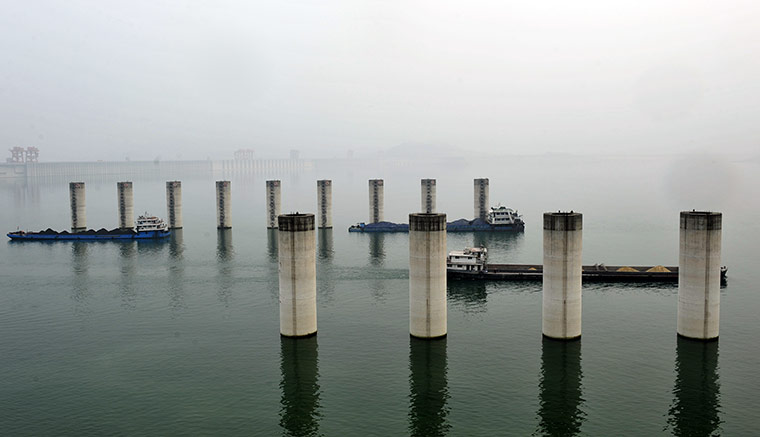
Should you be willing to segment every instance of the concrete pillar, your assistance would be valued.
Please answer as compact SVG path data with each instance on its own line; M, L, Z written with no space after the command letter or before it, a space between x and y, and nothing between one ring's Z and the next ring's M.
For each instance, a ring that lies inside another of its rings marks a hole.
M316 279L316 249L315 218L313 214L286 214L278 216L279 299L280 305L280 334L287 337L299 337L317 334Z
M72 232L80 232L86 230L86 201L85 182L70 182L69 186L70 190L71 223Z
M118 214L119 228L124 230L129 229L134 229L135 223L134 214L133 191L133 182L117 182Z
M422 338L435 338L447 335L446 260L446 215L441 213L414 213L409 215L410 285L410 334L415 337Z
M430 213L436 212L436 179L421 179L421 212Z
M581 337L582 293L582 214L571 212L544 213L543 240L543 285L542 326L543 336L564 340L575 339Z
M278 226L278 216L280 215L281 205L281 184L280 180L267 180L266 182L267 228L272 229L276 229Z
M332 180L318 180L317 183L318 217L318 228L332 228Z
M680 212L680 240L677 333L681 336L694 339L705 340L717 339L719 334L720 298L720 276L722 233L722 214L718 212L692 211Z
M376 223L384 220L384 181L381 179L371 179L369 182L369 223Z
M167 209L168 225L170 229L182 229L183 225L182 214L182 196L181 181L166 181L166 195Z
M474 179L474 219L480 218L482 220L486 220L489 209L489 178L481 178L479 179Z
M231 185L230 181L216 181L216 198L217 220L217 229L231 229Z

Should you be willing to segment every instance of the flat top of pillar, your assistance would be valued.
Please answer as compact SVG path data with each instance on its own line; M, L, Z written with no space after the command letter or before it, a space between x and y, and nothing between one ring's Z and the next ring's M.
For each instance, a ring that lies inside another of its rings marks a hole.
M315 229L315 216L311 213L297 213L282 214L278 216L278 225L280 231L309 231Z
M68 184L73 185L83 185L86 183L82 182L71 182Z
M425 213L421 212L419 213L409 213L409 221L410 231L446 231L446 213Z
M722 213L709 211L699 211L694 210L690 211L682 211L680 214L681 229L706 230L718 230L722 229Z
M693 210L691 211L682 211L680 215L698 216L721 216L722 214L721 212L707 211L701 211Z
M422 218L427 217L427 218L440 217L446 217L446 213L425 212L419 212L417 213L410 213L410 217L418 217Z
M560 211L556 211L558 212L548 212L544 213L544 216L567 217L565 216L582 216L582 213L572 211L566 212Z
M544 219L543 229L546 230L569 231L576 230L582 230L582 213L571 211L568 212L559 211L555 212L546 212L543 217Z

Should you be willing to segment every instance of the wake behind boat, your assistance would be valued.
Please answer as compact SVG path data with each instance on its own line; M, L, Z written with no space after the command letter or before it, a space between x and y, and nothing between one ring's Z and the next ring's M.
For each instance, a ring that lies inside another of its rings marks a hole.
M91 241L98 240L123 240L146 239L160 239L168 237L171 233L166 223L158 217L146 213L138 217L135 229L119 229L107 230L103 228L97 231L92 229L80 232L56 231L49 228L43 231L35 232L18 231L8 233L7 236L15 241L38 240L50 241L65 240Z

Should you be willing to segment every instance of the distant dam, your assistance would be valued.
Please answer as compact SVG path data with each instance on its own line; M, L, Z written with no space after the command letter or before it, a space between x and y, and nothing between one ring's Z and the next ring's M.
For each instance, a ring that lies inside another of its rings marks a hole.
M204 177L217 177L251 175L271 175L302 171L313 168L314 162L310 160L296 159L253 159L249 160L212 160L180 161L105 161L83 162L48 162L4 163L0 164L0 179L15 179L56 180L60 178L71 178L113 176L122 176L128 178L160 177L167 178L189 173Z

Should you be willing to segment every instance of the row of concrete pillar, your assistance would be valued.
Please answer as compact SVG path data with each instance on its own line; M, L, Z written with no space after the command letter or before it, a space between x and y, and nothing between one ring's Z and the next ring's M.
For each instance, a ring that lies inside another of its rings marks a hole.
M71 215L71 226L72 232L80 232L87 229L86 220L86 191L84 182L72 182L69 184ZM118 221L120 229L133 229L135 224L134 211L133 186L132 182L117 182L117 193ZM166 181L167 223L170 229L179 229L183 228L182 211L182 190L181 181ZM216 181L216 194L217 228L222 229L231 229L231 186L230 181Z
M328 180L317 180L318 220L318 228L332 228L332 181ZM267 228L275 230L278 226L277 218L281 212L281 180L268 180L266 184ZM369 218L368 223L376 223L384 221L384 179L369 179ZM489 209L489 179L485 178L474 179L474 217L485 220ZM436 179L421 179L421 212L430 213L436 212Z
M721 244L722 214L715 212L688 211L680 214L679 278L677 332L680 336L702 340L717 339L719 332ZM545 213L543 219L543 265L542 332L545 337L561 340L580 339L582 322L582 240L583 218L581 213L571 212ZM409 214L409 330L413 337L431 339L445 336L447 332L446 214L425 212ZM280 295L280 331L283 336L294 337L310 336L317 332L315 219L313 214L287 214L278 216L279 291Z
M384 220L384 179L371 179L369 182L369 223L376 223ZM478 178L474 180L474 218L486 219L489 208L489 178ZM436 213L436 179L421 179L421 212L430 213Z

